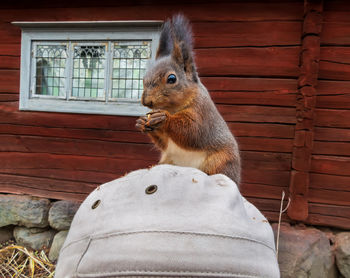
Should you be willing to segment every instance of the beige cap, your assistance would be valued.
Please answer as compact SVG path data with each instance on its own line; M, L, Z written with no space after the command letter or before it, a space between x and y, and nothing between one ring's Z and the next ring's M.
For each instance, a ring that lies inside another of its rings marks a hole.
M271 227L262 214L250 203L242 197L235 183L227 177L221 174L209 176L198 169L168 165L159 165L152 168L135 171L121 178L102 185L91 193L81 205L74 218L68 236L60 253L55 278L88 277L248 277L279 277L279 270L275 252L274 239Z

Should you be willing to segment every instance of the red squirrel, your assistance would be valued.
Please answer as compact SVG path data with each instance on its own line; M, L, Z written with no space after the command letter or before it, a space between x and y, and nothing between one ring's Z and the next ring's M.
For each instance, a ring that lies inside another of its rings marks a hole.
M164 23L161 31L159 44L156 54L156 60L147 70L143 80L144 88L141 103L153 110L136 121L136 127L149 135L153 142L161 151L160 164L170 164L197 168L210 175L220 173L224 174L230 178L239 186L241 167L239 149L236 141L212 100L205 86L200 82L194 61L192 31L188 19L178 14Z

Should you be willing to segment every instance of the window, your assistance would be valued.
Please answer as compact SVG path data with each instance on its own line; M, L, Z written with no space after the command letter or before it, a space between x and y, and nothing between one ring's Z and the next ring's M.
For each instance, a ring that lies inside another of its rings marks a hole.
M154 57L159 37L158 31L161 23L157 21L137 22L14 22L13 24L20 26L22 30L20 109L25 110L98 114L131 115L143 115L148 110L139 103L143 90L143 78L147 65Z

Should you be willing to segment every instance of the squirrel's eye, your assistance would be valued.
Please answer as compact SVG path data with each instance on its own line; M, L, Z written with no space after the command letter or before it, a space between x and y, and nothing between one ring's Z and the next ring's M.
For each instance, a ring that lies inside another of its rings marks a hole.
M174 84L176 81L176 76L174 74L170 74L167 79L167 83L170 84Z

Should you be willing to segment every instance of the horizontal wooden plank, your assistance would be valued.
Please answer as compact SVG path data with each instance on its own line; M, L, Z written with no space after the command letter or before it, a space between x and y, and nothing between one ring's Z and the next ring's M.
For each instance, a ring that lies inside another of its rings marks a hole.
M223 116L226 121L245 122L252 122L275 123L285 123L294 124L296 121L296 113L295 108L285 108L275 107L261 106L225 105L217 105L218 109Z
M265 91L257 92L235 91L231 92L225 91L212 91L211 96L214 102L218 104L237 104L260 105L282 106L289 107L296 107L296 92L291 93L284 91Z
M350 79L350 64L339 63L331 61L327 61L321 60L319 63L319 78L323 79L336 80L345 80L349 81Z
M241 154L243 161L244 168L251 169L259 170L288 171L291 169L291 154L281 153L258 152L248 151L242 151Z
M309 189L308 198L309 202L318 203L328 204L333 205L341 205L348 206L350 210L350 191L338 191L323 189L319 189L311 188Z
M294 138L294 125L275 124L261 123L241 123L229 122L228 125L231 130L235 136L253 137L260 137L281 138Z
M17 93L19 92L20 78L20 74L19 70L1 70L0 68L0 93Z
M350 47L321 47L320 55L319 70L319 78L323 79L340 80L350 80ZM349 25L349 31L350 29L350 23Z
M301 36L302 22L279 21L281 22L272 21L244 22L195 22L193 25L195 44L195 48L218 47L247 46L261 46L284 45L299 45ZM265 31L269 29L269 33Z
M24 194L33 196L46 198L60 200L68 200L72 201L81 202L86 198L88 194L86 193L82 194L80 193L76 193L57 191L49 191L45 189L39 189L35 187L29 187L19 186L15 184L9 183L4 183L0 181L0 193L21 194L19 195Z
M313 203L311 201L309 205L310 213L314 214L318 214L328 216L342 217L349 220L350 222L350 206L335 205L325 204Z
M21 47L20 43L7 43L3 41L1 42L0 43L0 55L17 56L19 57L21 53Z
M208 90L213 91L242 91L249 92L276 91L282 94L292 94L298 91L297 84L297 79L269 78L257 78L247 77L243 78L239 77L201 77L201 80Z
M312 156L311 167L311 171L315 173L327 174L345 176L350 176L350 157L328 156L314 155Z
M18 27L13 25L9 22L0 21L0 36L2 39L0 45L0 49L3 44L5 45L8 44L20 44L21 40L21 29ZM1 15L1 11L0 9L0 13Z
M69 139L50 137L29 136L7 135L0 135L0 152L12 152L35 153L45 153L69 155L90 156L133 159L158 160L159 155L150 144L125 143L108 141L94 140Z
M242 182L240 188L241 193L246 197L250 197L265 198L271 199L280 200L282 193L282 191L287 191L288 189L287 187L283 187L267 185L246 183L247 182Z
M0 69L19 69L20 67L20 57L14 56L12 56L0 55ZM1 49L1 44L0 47Z
M288 153L292 152L293 143L293 139L278 139L274 138L252 137L237 137L237 142L238 140L239 147L241 150L252 151L260 151L279 152L283 152Z
M7 0L3 0L2 3L1 9L9 9L19 7L22 9L26 9L35 7L48 8L65 8L69 7L74 8L85 6L83 7L101 7L105 6L112 7L117 7L121 8L129 5L125 2L117 2L109 0L105 0L100 2L94 2L90 0L75 0L74 2L65 0L63 0L57 3L53 2L46 2L43 0L36 0L35 4L31 4L25 1L21 1L20 4L14 5L13 1ZM133 1L133 5L140 5L144 4L144 1L140 0ZM190 3L196 3L201 2L198 0L191 0ZM152 3L159 3L159 0L153 0ZM184 0L179 0L178 3L184 3Z
M299 62L299 55L300 47L279 47L253 48L222 48L196 49L196 58L198 69L200 76L254 76L277 77L297 77L299 74L299 70L298 66Z
M317 96L335 96L343 94L347 94L350 93L350 81L341 81L335 80L337 81L327 80L318 80L318 82L316 86L316 92Z
M12 124L0 124L0 134L17 135L23 135L61 138L82 139L80 140L88 139L93 140L108 141L117 142L140 143L149 143L151 142L148 136L144 133L137 131L120 131L100 129L84 128L65 128L47 127L35 126ZM1 93L0 98L1 100Z
M91 192L97 185L92 183L81 182L75 181L68 181L53 179L38 177L29 176L25 176L6 174L0 174L0 184L6 185L7 184L11 184L23 187L28 187L40 189L49 191L61 191L69 193L76 193L87 194Z
M290 173L289 171L282 171L266 170L262 171L259 169L251 169L244 167L242 169L242 182L244 183L266 185L271 185L283 187L287 187L289 185Z
M324 5L324 9L322 13L324 21L328 23L329 22L345 22L350 21L349 17L350 11L346 1L342 0L333 0L331 1L325 1L323 5Z
M323 27L320 39L321 39L321 45L350 45L350 38L349 40L350 32L350 23L347 19L348 22L327 22L323 24ZM327 17L329 18L330 13L327 13ZM349 18L350 13L346 13Z
M21 111L18 110L18 103L2 103L0 106L0 123L37 126L45 127L68 128L75 128L82 129L87 128L99 130L113 130L136 131L135 124L137 117L118 116L100 115L78 114L56 113L35 112Z
M350 109L350 81L339 81L319 80L316 89L317 96L316 101L316 107L321 108L349 109Z
M350 222L349 218L344 217L340 216L337 217L332 215L332 216L316 213L309 213L309 215L306 221L305 222L309 224L314 225L325 226L338 228L347 230L350 229Z
M0 124L0 140L2 144L0 151L19 151L24 152L28 151L39 152L64 153L71 153L83 155L115 156L114 152L118 151L118 142L133 143L150 143L148 136L140 132L103 130L87 129L56 128L52 127L48 128L44 127L29 126L5 124ZM283 152L290 152L292 145L291 139L279 139L259 137L238 137L241 150L257 150ZM101 153L100 149L108 153ZM46 144L44 148L41 147L42 144ZM128 143L127 146L135 146ZM135 145L136 150L139 146ZM75 140L67 140L69 139L77 139Z
M108 182L117 178L131 171L131 170L126 171L120 170L113 173L109 173L103 172L102 173L103 169L96 169L96 171L86 170L64 169L55 168L51 169L43 168L0 168L0 174L8 174L10 175L43 178L50 179L67 181L80 182L92 184L102 184ZM145 162L145 167L149 166L149 162ZM125 160L125 164L129 161Z
M316 99L316 107L318 108L322 108L341 109L349 109L350 111L350 93L343 93L338 95L324 96L318 96Z
M319 109L315 109L316 114L315 119L315 126L326 127L330 127L349 128L350 126L350 110L341 110L329 109L325 109L317 108Z
M331 155L350 156L350 142L332 142L318 141L314 141L313 154Z
M141 160L127 159L82 156L72 155L63 155L43 153L0 152L0 169L59 169L73 171L92 171L106 173L124 173L133 170L147 167L156 163L156 161L146 160L146 158Z
M164 19L170 16L174 13L174 9L169 9L169 4L159 1L155 5L154 1L148 3L144 2L138 4L137 2L132 5L113 1L108 4L95 2L88 7L86 1L78 5L73 2L53 3L42 1L25 7L24 2L21 6L15 5L13 9L0 9L0 17L5 22L29 20L27 21L60 20L145 20L155 20ZM187 1L183 1L183 3L176 5L176 10L180 11L189 16L192 21L243 21L276 20L302 20L303 14L303 6L302 2L225 2L218 4L214 2L192 4ZM55 9L49 8L44 9L44 7L55 7ZM24 4L25 9L19 9Z
M308 218L306 221L306 223L313 225L323 226L332 227L348 230L350 229L350 223L349 219L342 217L329 216L317 214L309 214Z
M350 176L343 176L331 175L314 173L310 173L310 183L309 188L314 189L325 189L343 192L344 191L350 192Z
M340 23L349 22L349 11L346 11L346 5L342 4L344 8L343 10L335 10L337 11L331 10L325 10L322 12L323 20L326 24L331 23ZM329 2L333 2L335 1L331 1Z
M0 93L0 102L17 102L19 99L19 94L11 93Z
M343 128L345 129L337 128L331 128L315 127L314 131L315 133L315 140L330 141L339 142L337 141L344 142L350 142L350 129Z
M332 46L321 46L320 51L320 60L323 61L335 62L336 63L345 64L345 65L350 63L350 47L336 46L338 47ZM349 27L350 29L350 24Z

